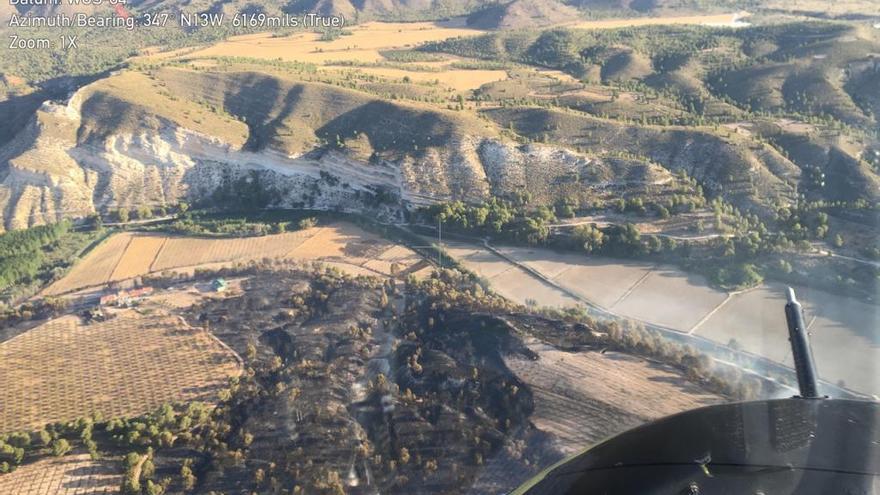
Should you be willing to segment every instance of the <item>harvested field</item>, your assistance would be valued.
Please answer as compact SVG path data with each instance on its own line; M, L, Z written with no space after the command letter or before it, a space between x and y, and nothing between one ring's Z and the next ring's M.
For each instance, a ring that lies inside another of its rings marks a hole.
M656 267L617 304L610 308L623 315L650 322L684 332L690 331L698 322L726 299L728 294L710 288L707 281L701 276L685 274L679 270L662 267Z
M501 249L504 253L534 269L600 306L610 308L628 293L627 292L650 272L652 266L648 264L592 257L576 254L557 253L549 250L537 250L522 248L506 248Z
M55 283L44 292L48 295L58 295L166 270L190 271L196 267L217 268L225 264L268 258L284 258L308 261L334 261L335 265L352 274L391 275L391 265L396 263L402 272L422 259L408 248L396 245L350 224L340 222L329 226L269 236L240 238L206 238L125 233L114 235L73 267L69 275Z
M149 271L160 271L189 266L195 266L203 264L264 258L274 258L283 257L315 234L315 229L301 231L270 236L227 239L210 239L186 237L170 237L154 262Z
M46 295L54 295L64 293L78 288L91 286L105 283L109 280L127 247L131 239L131 234L124 233L110 237L90 252L84 260L74 265L70 272L65 277L51 285L46 291Z
M122 473L116 466L105 460L93 461L88 454L71 454L58 458L48 458L21 466L12 473L0 475L0 493L7 495L94 495L119 493L119 488L122 482Z
M206 332L190 327L174 316L142 316L130 310L109 321L83 326L76 317L70 316L51 321L0 345L0 381L6 385L0 390L0 432L35 429L51 422L71 420L97 412L106 418L135 416L152 410L164 403L179 401L213 401L230 376L240 373L237 357Z
M785 296L781 286L764 286L735 295L696 329L693 333L727 344L731 339L735 340L738 346L745 350L763 355L776 361L792 365L785 315L782 309L785 303ZM805 306L805 314L810 314L812 310L811 306ZM807 322L811 321L808 315Z
M741 20L749 14L744 12L742 13L714 14L687 16L653 17L643 17L624 19L612 19L584 21L565 26L570 28L583 29L614 29L628 27L635 27L661 25L696 25L720 27L734 27L746 25Z
M530 360L521 356L507 357L505 361L508 367L530 386L535 395L536 408L532 419L538 428L554 435L562 452L569 454L637 425L661 417L707 405L722 402L722 398L709 393L683 378L680 373L666 366L624 354L589 352L571 353L562 351L533 340L528 347L539 355L539 360Z
M876 307L833 294L796 287L796 291L803 304L817 367L821 377L832 382L842 381L849 387L880 396L880 374L877 364L880 360L880 343L872 332L879 325ZM735 295L694 332L699 335L724 343L732 339L743 349L793 366L783 308L785 301L785 287L780 284L769 284L753 290Z
M554 287L534 279L526 272L518 268L513 268L495 277L490 280L493 290L507 299L527 305L533 303L539 307L565 307L578 306L580 302Z
M548 249L500 248L505 254L552 280L559 287L553 287L526 271L478 246L465 243L450 243L446 251L469 269L487 279L494 291L516 303L524 304L531 299L541 305L560 307L571 306L578 302L559 288L568 290L601 307L621 315L704 337L726 346L733 338L741 349L790 366L792 361L784 315L784 286L777 284L769 284L744 292L731 295L711 288L702 277L690 275L673 268L572 254L560 254ZM880 375L877 364L880 360L880 343L872 333L880 324L875 306L825 292L801 287L794 287L804 305L820 377L831 382L842 381L848 387L860 392L880 395Z
M503 275L515 267L505 260L486 250L480 250L467 255L461 259L469 269L473 270L482 277L490 280ZM457 250L451 250L450 254L457 256Z
M134 235L109 280L122 280L141 275L150 271L150 268L166 241L166 238L160 236Z
M276 38L268 33L235 37L205 49L186 55L190 58L228 56L258 57L273 60L277 59L320 64L343 61L366 62L375 62L384 60L381 50L414 46L424 43L462 36L475 36L485 33L478 30L450 27L439 23L425 22L401 23L369 22L347 29L351 34L332 41L320 41L320 35L315 33L304 33L286 37Z
M357 264L362 259L378 256L393 245L350 224L336 224L329 227L318 228L309 239L290 251L288 257L306 259L346 259L349 263Z

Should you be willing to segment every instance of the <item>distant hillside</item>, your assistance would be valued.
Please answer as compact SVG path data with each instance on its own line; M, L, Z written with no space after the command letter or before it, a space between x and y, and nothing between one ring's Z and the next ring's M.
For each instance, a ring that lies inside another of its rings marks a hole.
M453 199L473 201L528 192L537 202L553 203L563 196L587 202L615 183L636 192L649 185L654 194L678 190L679 179L661 166L642 159L579 153L565 146L550 144L522 144L503 136L498 124L469 112L440 110L426 106L380 99L368 94L326 84L303 82L258 72L208 72L166 68L146 73L126 71L84 87L66 104L47 104L38 111L31 123L0 151L0 222L7 230L124 207L171 204L184 199L191 202L236 201L236 191L257 189L266 206L356 209L384 217L399 215L402 208Z
M571 147L594 149L607 149L635 156L642 156L673 171L683 171L700 181L710 194L722 194L733 203L745 208L754 208L787 195L790 191L789 181L800 173L795 165L769 147L752 148L745 143L721 139L709 133L683 128L676 129L621 125L595 118L543 109L512 108L487 110L483 113L501 126L535 139L541 139Z
M421 49L492 60L510 60L564 71L579 79L595 81L597 74L602 82L643 83L659 91L675 92L699 113L711 111L712 101L733 103L747 111L802 114L829 117L849 125L871 129L877 125L876 112L880 89L874 82L880 66L880 44L874 35L843 24L811 22L754 27L720 32L703 27L662 26L601 31L558 29L536 32L497 33L475 38L450 40L431 44Z
M688 8L694 8L694 2L689 2L686 0L569 0L567 3L582 9L625 9L640 12L647 12L660 9L681 7ZM703 7L729 7L728 2L718 1L716 6L709 3L704 3Z
M556 25L575 21L581 14L575 9L555 0L513 0L512 2L494 4L469 16L466 23L471 27L490 30L499 29L509 30L514 29L526 29Z

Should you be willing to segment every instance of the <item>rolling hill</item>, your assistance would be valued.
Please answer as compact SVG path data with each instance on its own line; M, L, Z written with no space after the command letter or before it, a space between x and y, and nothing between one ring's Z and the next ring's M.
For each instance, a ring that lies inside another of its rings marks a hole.
M575 9L555 0L515 0L509 3L491 5L470 15L467 20L468 26L480 29L492 30L497 29L507 30L512 29L531 29L571 22L579 17L580 13Z

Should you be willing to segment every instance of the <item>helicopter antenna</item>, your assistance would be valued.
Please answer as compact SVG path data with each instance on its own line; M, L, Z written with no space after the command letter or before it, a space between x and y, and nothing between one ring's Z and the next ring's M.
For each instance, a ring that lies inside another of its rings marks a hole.
M822 398L818 393L817 376L814 360L804 319L802 306L797 300L794 290L790 286L787 290L787 302L785 309L791 347L801 397L807 399Z

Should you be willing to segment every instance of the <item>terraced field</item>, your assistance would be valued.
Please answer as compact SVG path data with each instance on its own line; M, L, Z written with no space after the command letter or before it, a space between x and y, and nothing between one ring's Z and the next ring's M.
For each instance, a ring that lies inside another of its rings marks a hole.
M392 264L396 271L404 272L421 261L420 257L407 248L395 245L350 224L340 223L329 226L282 234L259 237L218 239L152 234L124 233L114 235L73 267L69 274L46 289L45 295L59 295L162 271L191 269L195 267L268 258L281 258L330 262L337 266L354 274L375 275L392 275Z
M0 380L4 385L0 390L0 432L35 429L52 422L66 421L97 413L106 418L135 416L152 410L165 403L180 401L213 401L229 377L240 373L238 358L205 331L191 328L178 318L169 316L144 316L130 310L106 322L83 325L77 316L68 316L48 322L0 345Z

